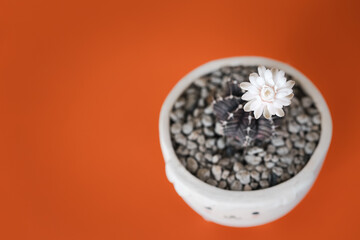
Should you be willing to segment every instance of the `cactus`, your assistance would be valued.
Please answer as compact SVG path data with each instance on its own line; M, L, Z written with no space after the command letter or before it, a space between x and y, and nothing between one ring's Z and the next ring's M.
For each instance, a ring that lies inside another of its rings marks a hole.
M225 97L218 97L213 103L213 109L218 121L220 122L223 128L224 135L235 139L244 147L250 146L256 144L260 145L270 139L275 133L276 128L279 124L280 118L274 117L267 119L262 116L256 120L252 112L244 112L243 107L246 102L241 99L243 92L239 86L239 82L228 76L227 83L227 91Z

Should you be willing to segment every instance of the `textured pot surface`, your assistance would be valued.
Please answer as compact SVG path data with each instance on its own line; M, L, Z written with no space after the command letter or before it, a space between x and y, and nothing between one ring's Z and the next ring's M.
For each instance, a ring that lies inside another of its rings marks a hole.
M321 94L308 78L292 67L287 64L267 58L257 57L234 57L212 61L197 68L180 80L167 97L161 109L159 124L161 149L165 160L167 178L173 184L176 191L184 200L193 209L207 220L223 225L238 227L244 227L260 225L270 222L279 218L291 211L305 196L312 186L317 177L323 163L329 147L332 135L332 122L329 110L325 101ZM177 157L172 146L169 128L170 122L169 117L173 104L186 88L196 79L215 70L225 66L236 66L239 65L262 65L279 68L292 76L312 98L321 115L321 128L322 128L320 140L314 153L304 168L295 176L287 181L267 189L251 191L233 191L220 189L205 183L198 179L185 169Z

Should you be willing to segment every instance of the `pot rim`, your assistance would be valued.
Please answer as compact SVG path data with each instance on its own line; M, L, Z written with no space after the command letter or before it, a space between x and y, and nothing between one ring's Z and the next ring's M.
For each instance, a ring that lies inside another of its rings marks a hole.
M161 109L159 123L159 129L160 143L166 166L167 176L171 171L171 182L182 185L193 192L214 201L238 203L240 198L242 203L247 202L251 205L255 201L261 199L270 201L292 193L294 197L298 194L296 189L310 188L320 170L330 145L332 134L332 121L329 109L325 100L315 85L303 74L292 66L282 62L268 58L255 56L244 56L240 57L231 57L214 60L204 64L196 68L186 75L175 85L166 98ZM236 191L221 189L210 185L202 181L190 173L180 162L176 155L171 142L170 131L170 121L169 116L174 103L187 87L197 78L225 66L236 66L239 65L264 65L268 67L275 67L280 69L291 75L302 87L307 94L311 96L321 115L321 133L319 142L314 152L308 162L298 174L291 178L277 185L264 189L248 191Z

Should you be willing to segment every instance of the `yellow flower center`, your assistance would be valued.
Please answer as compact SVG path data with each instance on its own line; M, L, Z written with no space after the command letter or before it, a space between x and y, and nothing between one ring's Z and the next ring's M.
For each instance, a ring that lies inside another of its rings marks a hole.
M273 102L275 97L275 90L271 87L267 86L263 86L263 88L261 90L260 96L263 101L268 102Z

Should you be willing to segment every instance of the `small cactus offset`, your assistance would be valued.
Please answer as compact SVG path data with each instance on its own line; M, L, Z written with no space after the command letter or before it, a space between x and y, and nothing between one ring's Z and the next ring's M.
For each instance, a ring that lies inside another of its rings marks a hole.
M224 135L236 139L242 146L246 147L256 143L259 144L263 143L270 139L276 132L276 128L279 124L284 114L282 107L290 105L290 101L293 96L292 89L295 81L285 81L284 72L276 69L269 70L264 67L258 67L259 74L255 73L250 74L249 78L250 82L244 82L240 83L230 77L227 79L228 89L225 97L220 97L214 100L213 108L217 119L223 127Z

